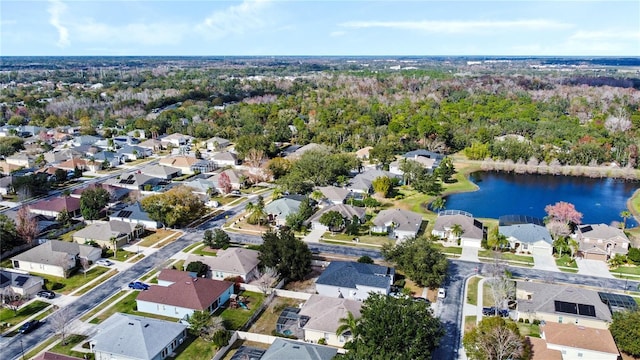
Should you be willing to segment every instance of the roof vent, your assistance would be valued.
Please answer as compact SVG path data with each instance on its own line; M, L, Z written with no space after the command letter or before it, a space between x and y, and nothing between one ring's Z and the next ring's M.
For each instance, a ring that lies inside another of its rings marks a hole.
M300 346L296 346L298 345L291 347L294 349L300 349Z
M149 324L148 323L144 325L145 328L149 327Z

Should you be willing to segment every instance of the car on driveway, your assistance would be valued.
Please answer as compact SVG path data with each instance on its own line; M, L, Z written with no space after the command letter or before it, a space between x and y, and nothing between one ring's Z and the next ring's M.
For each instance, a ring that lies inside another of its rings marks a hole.
M507 309L498 309L497 312L495 307L483 307L482 312L483 316L495 316L508 317L509 315L509 310Z
M56 296L54 292L49 290L42 290L38 292L37 292L36 296L48 299L54 299L55 297Z
M413 300L417 302L423 302L427 304L430 304L430 301L427 299L423 297L413 297Z
M29 333L36 329L40 326L41 322L38 320L30 320L22 325L19 330L20 333L25 334Z
M438 290L437 297L443 299L446 297L446 292L444 288L439 288Z
M101 260L97 260L96 263L97 265L106 266L110 266L114 264L112 261L105 259L99 259Z
M136 281L137 282L133 282L129 283L128 287L131 289L136 290L148 290L150 286L142 282Z

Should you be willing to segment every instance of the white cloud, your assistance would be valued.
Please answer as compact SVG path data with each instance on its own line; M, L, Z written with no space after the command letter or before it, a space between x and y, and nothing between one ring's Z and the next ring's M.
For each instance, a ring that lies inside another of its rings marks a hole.
M265 27L267 23L266 17L263 12L269 5L269 0L244 0L241 4L232 6L219 11L214 12L206 18L196 28L210 37L219 38L232 34L240 35L255 30Z
M640 41L640 31L630 31L622 30L606 29L608 30L592 31L578 31L573 34L569 37L570 40L591 41L614 40L636 40Z
M453 34L460 33L475 33L483 31L510 30L524 29L529 30L554 30L572 27L572 25L544 19L532 19L528 20L498 21L431 21L427 20L421 21L351 21L340 24L340 26L359 29L366 28L386 28L406 30L415 30L433 33L449 33Z
M61 17L66 11L67 8L65 4L58 0L50 0L50 5L47 10L50 15L49 22L53 27L55 27L58 33L58 37L57 46L62 48L66 47L70 45L69 35L69 31L66 27L62 25L61 21Z
M86 19L74 25L74 33L82 42L106 43L127 44L148 45L152 46L159 45L175 45L181 42L188 31L188 26L184 24L160 23L133 23L117 26L97 22L92 19Z

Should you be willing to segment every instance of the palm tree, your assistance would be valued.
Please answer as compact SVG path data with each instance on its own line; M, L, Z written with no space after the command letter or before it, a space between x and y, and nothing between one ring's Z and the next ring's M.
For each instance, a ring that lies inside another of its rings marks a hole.
M437 197L431 204L431 208L434 212L438 213L441 210L445 208L445 206L446 200L441 197Z
M350 331L352 338L356 338L357 334L357 327L359 322L359 318L356 318L349 310L346 317L339 319L340 326L337 328L336 333L337 336L341 336L346 333Z
M267 221L267 215L264 209L265 205L262 196L258 196L257 202L253 203L248 203L246 207L247 212L249 212L249 216L247 220L248 223L254 225L256 224L261 225Z
M458 238L458 241L464 232L464 230L460 224L454 224L451 229L451 231L454 235L454 236Z
M572 238L569 238L568 242L568 246L570 250L571 254L571 257L574 258L575 256L575 255L579 249L579 242Z
M117 238L115 237L111 237L110 240L111 244L112 243L114 250L114 258L118 257L117 256Z
M631 215L630 211L626 210L625 210L621 212L620 215L623 219L623 224L622 228L623 230L626 229L626 220L631 217Z

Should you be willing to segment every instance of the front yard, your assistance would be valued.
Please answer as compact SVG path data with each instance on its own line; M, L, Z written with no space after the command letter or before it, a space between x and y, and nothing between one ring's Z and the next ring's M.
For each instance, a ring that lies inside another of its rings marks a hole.
M135 315L149 317L173 322L177 319L168 317L147 313L137 311L136 298L139 292L140 291L131 291L131 293L118 302L114 304L103 312L91 320L90 323L94 324L98 324L117 312Z
M276 324L282 310L286 307L297 307L304 302L303 300L281 297L276 297L270 305L265 310L255 323L250 327L249 332L271 335L276 328Z
M175 231L164 229L159 229L154 231L146 231L143 238L141 238L139 245L145 247L151 247L160 241L170 236L175 235L180 233Z
M477 305L478 291L478 284L482 277L474 276L473 277L469 279L467 291L467 300L466 298L467 303L473 305Z
M0 309L0 323L10 324L12 326L21 322L22 322L33 315L47 308L51 304L38 300L36 300L24 306L17 311L17 313L13 310L6 308Z
M64 294L68 294L81 287L105 273L111 270L105 267L98 266L91 269L84 274L79 271L67 278L62 278L41 274L36 274L44 279L44 287L47 289Z

